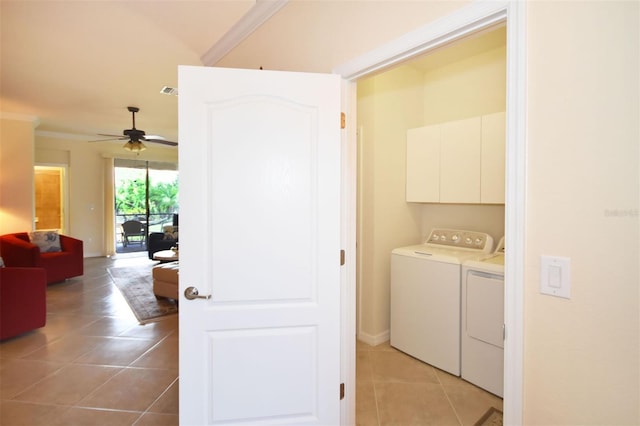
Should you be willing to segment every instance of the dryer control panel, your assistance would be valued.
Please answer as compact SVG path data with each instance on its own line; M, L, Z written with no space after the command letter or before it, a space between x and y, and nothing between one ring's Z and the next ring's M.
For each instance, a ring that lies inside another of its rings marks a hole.
M472 231L434 228L431 232L425 244L444 247L483 252L490 253L493 245L493 240L491 236L486 233Z

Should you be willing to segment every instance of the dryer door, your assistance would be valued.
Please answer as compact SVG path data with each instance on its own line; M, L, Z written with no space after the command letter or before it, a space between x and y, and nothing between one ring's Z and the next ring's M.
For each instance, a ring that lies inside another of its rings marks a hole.
M503 348L504 300L504 278L501 276L483 273L478 271L469 271L467 275L466 296L466 320L465 329L469 337Z

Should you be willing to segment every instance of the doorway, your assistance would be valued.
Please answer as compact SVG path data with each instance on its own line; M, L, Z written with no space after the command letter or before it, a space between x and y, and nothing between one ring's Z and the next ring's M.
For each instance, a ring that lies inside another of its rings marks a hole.
M359 236L357 286L357 334L361 340L374 345L388 340L389 254L393 248L422 243L432 228L462 229L489 233L496 244L504 234L504 201L455 203L444 204L429 202L419 203L407 202L405 195L406 173L406 133L408 129L505 112L506 106L506 27L502 26L473 36L370 77L358 80L358 232ZM422 168L438 170L438 159L425 158ZM500 173L504 177L504 149L496 157L503 157ZM504 193L504 186L495 183L496 191ZM363 290L362 282L368 284Z
M119 159L115 159L114 163L115 229L116 253L142 252L147 250L147 239L150 232L163 232L165 226L172 226L174 214L179 213L178 188L178 172L176 164L170 163Z
M346 209L343 219L347 233L344 239L348 259L352 259L345 274L348 290L344 292L349 307L345 313L345 321L343 341L347 350L343 356L343 362L348 373L345 380L353 386L355 382L355 341L356 320L355 316L356 296L355 288L356 250L356 171L358 136L356 130L356 83L362 78L390 68L417 56L447 45L453 41L504 22L507 26L507 108L505 216L506 243L510 248L505 257L505 267L509 271L505 277L505 380L504 421L509 424L518 424L522 423L523 397L523 299L524 256L526 149L526 104L525 100L526 90L526 6L518 2L475 2L440 20L433 22L334 69L335 73L340 74L345 80L346 92L343 103L347 118L347 129L351 129L345 136L344 154L351 170L344 169ZM345 422L355 422L355 400L351 399L343 410Z
M406 171L406 133L408 129L467 119L477 119L506 111L506 27L500 25L389 69L358 81L358 235L357 310L358 362L385 371L388 375L376 374L365 383L361 373L368 369L357 366L357 385L376 397L358 396L357 414L366 416L361 407L376 404L399 415L408 414L404 408L389 406L384 390L389 387L389 379L400 380L392 373L395 368L384 363L387 358L396 357L398 367L404 358L388 346L389 332L390 253L394 248L422 243L432 228L449 228L488 232L496 244L504 234L504 204L469 203L461 204L419 203L407 202L405 195ZM436 393L425 393L426 405L416 405L412 414L429 418L436 412L455 413L468 421L478 420L491 405L502 410L502 401L476 388L466 396L467 409L452 404L457 398L443 398L452 388L445 386ZM433 376L425 374L414 378L429 383ZM438 169L425 158L420 167ZM450 379L459 387L469 386L465 381ZM499 172L504 176L504 149L501 150L502 162ZM418 392L425 391L407 382L406 387ZM496 185L496 191L504 193L504 186ZM395 391L400 392L403 385L395 383ZM472 406L477 412L467 410Z
M66 211L68 211L67 182L67 171L66 166L48 165L36 165L34 168L34 185L35 189L34 198L35 209L34 228L37 230L56 230L60 233L64 234L68 228L68 220Z

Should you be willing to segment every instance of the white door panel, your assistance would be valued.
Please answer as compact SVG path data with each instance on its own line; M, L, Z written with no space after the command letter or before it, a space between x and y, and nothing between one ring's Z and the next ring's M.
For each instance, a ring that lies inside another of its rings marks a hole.
M214 296L217 301L243 301L250 293L253 300L313 299L317 283L313 272L317 269L317 254L313 243L317 237L315 228L316 200L318 196L316 154L317 148L314 109L285 102L281 99L245 98L240 102L225 102L210 106L212 142L216 152L211 165L214 181L223 181L231 176L235 181L218 187L212 194L213 206L231 204L247 208L214 208L211 215L213 230L213 279L234 285L220 285ZM264 285L264 277L279 275L286 270L289 278L274 285ZM248 124L246 138L229 144L229 136ZM286 129L291 138L280 138L281 129ZM252 266L248 268L247 255ZM233 119L238 114L242 119Z
M180 292L193 285L211 299L180 300L180 424L339 424L340 342L340 77L330 75L193 67L180 67L179 83L181 223Z

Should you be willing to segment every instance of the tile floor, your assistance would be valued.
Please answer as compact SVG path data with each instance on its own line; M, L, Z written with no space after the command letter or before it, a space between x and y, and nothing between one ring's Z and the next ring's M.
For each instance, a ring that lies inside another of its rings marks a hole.
M138 323L107 273L107 268L152 262L138 255L120 255L115 258L85 258L85 276L49 286L47 294L47 327L0 343L0 424L8 426L29 425L178 425L178 324L176 316L142 326ZM357 425L472 425L491 405L502 410L502 400L459 379L418 361L384 344L374 347L357 342Z
M391 347L388 342L374 347L357 341L356 380L357 391L356 404L356 425L366 426L407 425L474 425L491 406L502 410L502 399L443 371L415 359Z
M47 293L47 325L41 329L0 343L0 424L8 426L30 425L178 425L178 323L176 315L141 327L107 273L107 268L151 261L143 257L122 257L117 259L99 258L85 259L85 276L49 286Z

